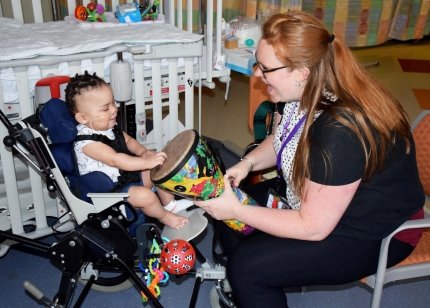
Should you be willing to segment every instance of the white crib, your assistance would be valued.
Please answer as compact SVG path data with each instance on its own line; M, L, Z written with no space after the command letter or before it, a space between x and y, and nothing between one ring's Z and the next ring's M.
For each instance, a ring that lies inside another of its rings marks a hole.
M92 70L109 81L109 72L106 72L106 59L121 53L128 54L133 65L133 99L136 109L136 115L152 113L153 133L145 139L139 140L145 123L136 120L137 132L137 139L151 147L159 150L182 129L196 128L194 110L196 102L198 105L198 128L200 132L201 90L202 85L214 87L213 77L229 83L229 69L214 70L212 63L213 54L221 55L221 17L219 13L216 40L213 39L213 27L207 26L206 46L203 45L203 39L186 42L169 42L161 44L145 44L133 46L125 44L117 44L95 51L62 55L42 55L37 57L0 61L0 69L13 70L18 96L18 104L5 104L0 86L0 108L11 116L10 120L15 121L33 114L35 110L33 93L29 89L29 68L38 67L42 77L59 74L59 65L67 63L69 76L83 72L82 61L92 59ZM1 164L0 183L0 230L10 230L15 234L25 235L30 238L39 238L50 234L54 231L48 226L47 216L59 217L64 214L65 210L55 197L48 194L40 177L35 171L24 164L2 145L0 149ZM169 0L163 10L168 12L166 22L181 29L182 21L182 1ZM40 0L32 0L32 9L35 23L44 23ZM23 20L23 12L20 1L11 1L14 19ZM187 5L187 32L191 32L192 22L188 16L192 16L192 1L188 0ZM183 123L179 121L179 112L180 96L183 101L185 114ZM0 245L0 257L4 255L13 243L5 242ZM209 26L213 23L213 11L208 9L207 20ZM76 5L74 0L68 0L69 12L73 12ZM0 137L2 141L7 132L4 127L0 124ZM34 225L34 231L27 231L25 225ZM217 9L220 13L222 1L218 1ZM118 1L112 0L112 7L116 7ZM211 0L208 3L208 8L212 8L213 4ZM0 17L4 14L0 3ZM195 91L197 91L197 102L195 100ZM215 53L212 46L215 41ZM104 4L104 0L98 2ZM163 118L167 112L168 116ZM88 2L84 0L84 5Z
M220 82L230 83L230 69L222 66L215 69L213 62L223 57L222 46L222 0L216 0L216 17L214 22L214 0L206 0L206 6L205 25L202 25L205 35L205 42L202 63L202 70L200 73L203 85L210 88L214 88L215 84L212 78L219 78ZM183 24L186 23L186 31L192 32L193 20L193 4L193 0L160 0L160 11L167 17L166 22L178 28L183 29ZM32 16L35 23L40 23L45 22L42 4L50 1L48 0L31 0L32 10L30 14ZM28 5L30 1L21 2L10 0L10 4L13 17L18 20L24 22L24 12L23 5ZM67 0L68 12L74 12L76 6L77 0ZM118 0L111 0L111 7L114 8L121 2ZM88 4L92 0L81 0L83 5ZM97 0L97 3L105 5L106 0ZM0 17L4 15L0 1ZM136 0L125 0L126 3L139 2ZM185 1L186 8L182 7ZM205 12L199 12L200 16ZM186 15L182 14L185 9Z

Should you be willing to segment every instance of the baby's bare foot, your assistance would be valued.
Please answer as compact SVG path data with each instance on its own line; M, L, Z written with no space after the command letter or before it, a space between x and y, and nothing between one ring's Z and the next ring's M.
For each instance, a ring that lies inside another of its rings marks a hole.
M161 222L166 225L173 229L179 229L183 227L187 222L188 224L188 218L169 212L161 219L160 220Z

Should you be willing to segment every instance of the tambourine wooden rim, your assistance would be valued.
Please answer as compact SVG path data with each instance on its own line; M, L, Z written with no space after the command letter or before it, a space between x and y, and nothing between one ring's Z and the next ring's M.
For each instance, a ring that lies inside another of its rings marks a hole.
M168 174L161 178L156 180L153 178L156 172L158 172L162 166L158 166L152 169L151 169L150 173L151 179L154 184L161 184L171 179L172 176L176 174L182 169L184 165L190 158L194 153L190 149L195 149L198 144L199 140L199 135L197 131L193 129L189 130L183 131L182 133L178 134L175 138L181 134L183 134L189 131L195 132L194 133L194 139L190 146L183 151L187 154L183 157L183 158L176 162L176 165ZM165 148L161 151L164 151L167 146L169 146L169 144L167 144Z

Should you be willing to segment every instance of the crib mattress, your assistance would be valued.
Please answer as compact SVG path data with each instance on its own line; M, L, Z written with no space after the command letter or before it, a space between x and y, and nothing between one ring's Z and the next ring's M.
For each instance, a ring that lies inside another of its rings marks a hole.
M2 43L0 49L0 61L35 57L41 55L67 55L100 50L118 44L124 44L132 46L137 45L148 45L174 43L188 43L197 41L203 39L202 35L197 34L184 31L169 24L161 23L151 23L126 26L90 28L81 27L73 23L62 21L42 23L24 24L9 18L0 18L0 40Z
M102 50L118 44L124 44L131 47L177 43L192 43L200 40L204 37L198 34L186 32L169 24L159 23L151 23L126 26L122 25L117 27L95 27L89 28L65 21L50 22L35 24L25 24L13 19L0 17L0 60L3 64L10 60L30 59L39 56L62 56ZM3 68L0 72L0 85L4 103L17 103L18 97L14 71L10 68ZM36 83L42 76L39 66L28 66L29 92L33 94ZM109 77L109 64L116 60L116 54L104 58L104 75ZM58 75L69 75L70 71L67 63L63 62L58 65ZM92 61L90 59L81 61L81 71L93 71ZM123 54L123 59L133 62L131 55L127 52ZM183 59L178 58L178 67L183 67ZM144 66L150 69L150 61L145 61ZM162 60L162 66L167 67L167 60Z

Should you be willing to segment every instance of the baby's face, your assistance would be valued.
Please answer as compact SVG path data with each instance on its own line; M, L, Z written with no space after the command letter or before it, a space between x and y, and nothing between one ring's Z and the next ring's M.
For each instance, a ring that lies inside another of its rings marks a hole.
M85 91L82 91L80 96L77 99L77 106L78 112L75 117L78 122L98 131L103 131L112 128L116 123L117 107L114 101L112 90L109 86L102 86L102 87L90 89Z

